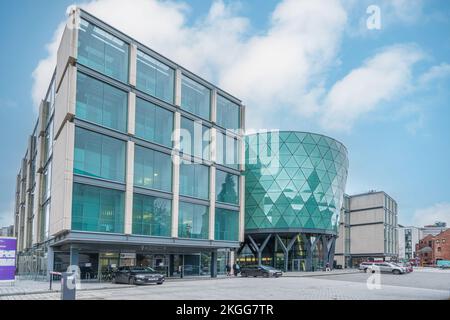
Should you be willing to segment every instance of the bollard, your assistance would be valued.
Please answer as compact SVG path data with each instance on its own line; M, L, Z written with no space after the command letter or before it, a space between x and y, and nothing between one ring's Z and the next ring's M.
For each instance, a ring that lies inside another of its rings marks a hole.
M64 272L61 276L61 300L75 300L76 298L76 273L72 273Z

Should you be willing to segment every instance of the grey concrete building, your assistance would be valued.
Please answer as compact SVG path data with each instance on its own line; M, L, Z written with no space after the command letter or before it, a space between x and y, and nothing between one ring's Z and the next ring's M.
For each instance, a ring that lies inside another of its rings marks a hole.
M387 260L398 259L398 241L397 220L398 210L396 201L383 191L377 192L372 190L371 192L344 197L344 206L341 212L339 238L336 243L336 251L335 256L336 264L345 267L351 267L359 265L360 262L375 259L382 259Z
M79 8L74 8L70 12L57 55L57 65L47 93L40 106L39 114L17 177L14 233L19 242L18 273L48 275L48 271L65 271L69 265L79 265L82 278L100 280L113 267L124 265L149 266L169 276L214 276L225 271L225 264L233 261L234 253L244 236L244 206L243 147L244 107L238 99Z

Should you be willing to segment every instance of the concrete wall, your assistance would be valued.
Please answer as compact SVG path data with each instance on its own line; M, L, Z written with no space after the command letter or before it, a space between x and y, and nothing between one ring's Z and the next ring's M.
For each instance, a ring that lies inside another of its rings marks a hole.
M351 254L361 254L380 253L384 253L384 226L381 224L373 224L375 225L353 226L351 228L351 239L350 237Z
M381 192L379 193L372 193L361 195L352 196L351 199L351 209L352 211L357 210L371 208L375 207L384 206L385 198L385 194Z
M372 209L368 210L354 212L351 212L350 217L350 224L353 225L371 223L381 222L381 224L384 220L384 209Z

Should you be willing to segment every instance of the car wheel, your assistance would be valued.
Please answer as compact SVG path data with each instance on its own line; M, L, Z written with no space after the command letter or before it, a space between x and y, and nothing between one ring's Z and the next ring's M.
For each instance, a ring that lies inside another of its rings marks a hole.
M134 278L130 278L129 280L129 284L131 285L135 285L135 279Z
M164 283L162 282L157 282L157 285L162 285Z
M398 275L400 274L400 271L398 270L393 270L393 274Z

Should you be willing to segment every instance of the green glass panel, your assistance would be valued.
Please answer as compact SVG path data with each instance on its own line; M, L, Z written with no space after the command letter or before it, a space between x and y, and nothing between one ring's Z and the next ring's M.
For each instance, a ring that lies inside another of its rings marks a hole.
M192 163L188 163L182 162L180 165L180 195L203 199L209 199L209 167L204 165Z
M236 175L219 170L216 170L216 201L224 203L235 204L239 204L239 177Z
M76 116L81 119L123 132L126 132L127 124L128 93L98 80L78 72L77 76L76 111Z
M76 126L75 133L74 168L74 173L87 176L121 182L125 182L125 166L126 142L77 127Z
M93 24L81 19L79 26L78 40L77 63L84 65L108 76L123 82L128 83L129 49L129 45L116 37L99 28Z
M171 237L171 206L172 202L171 200L138 194L134 194L133 201L132 234L154 236Z
M124 227L124 192L75 183L73 185L72 212L72 230L99 232L118 233L123 233Z
M182 238L208 239L209 221L209 207L180 201L179 203L178 236Z
M135 135L140 138L159 144L169 147L173 146L172 145L173 119L173 112L167 110L154 104L139 98L136 99Z
M220 208L216 208L215 213L215 240L239 241L239 211L228 210Z

